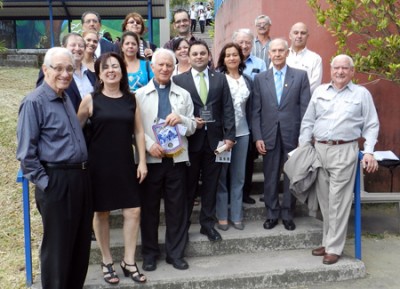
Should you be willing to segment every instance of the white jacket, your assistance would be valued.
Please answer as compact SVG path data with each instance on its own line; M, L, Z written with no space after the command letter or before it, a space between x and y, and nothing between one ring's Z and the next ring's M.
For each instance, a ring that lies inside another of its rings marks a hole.
M140 109L142 122L144 127L146 151L146 159L147 163L161 163L162 159L153 157L148 153L151 147L156 141L152 127L155 123L157 119L158 109L158 94L152 79L147 85L139 89L135 92L137 103ZM169 96L172 111L180 116L182 120L181 124L187 128L186 135L181 137L184 149L182 153L173 158L175 163L189 161L188 152L188 142L186 137L192 135L196 129L196 124L193 112L194 109L191 97L188 91L177 85L171 80L171 84Z

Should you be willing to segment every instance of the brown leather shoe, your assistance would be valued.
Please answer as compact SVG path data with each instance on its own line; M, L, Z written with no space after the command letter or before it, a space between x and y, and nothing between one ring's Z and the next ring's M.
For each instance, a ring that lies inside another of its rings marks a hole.
M315 256L324 256L325 254L325 247L321 246L323 247L319 247L312 250L312 255Z
M330 254L326 253L324 256L323 260L323 264L329 265L334 264L339 260L340 256L335 254Z

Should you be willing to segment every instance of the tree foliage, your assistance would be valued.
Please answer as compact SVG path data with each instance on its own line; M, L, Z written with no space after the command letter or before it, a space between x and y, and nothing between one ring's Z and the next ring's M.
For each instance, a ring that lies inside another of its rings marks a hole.
M170 2L170 6L172 7L179 6L189 6L191 2L191 0L171 0Z
M308 4L316 14L317 22L328 30L337 40L338 53L345 53L352 56L358 71L366 73L372 78L380 78L390 80L400 84L400 0L307 0Z

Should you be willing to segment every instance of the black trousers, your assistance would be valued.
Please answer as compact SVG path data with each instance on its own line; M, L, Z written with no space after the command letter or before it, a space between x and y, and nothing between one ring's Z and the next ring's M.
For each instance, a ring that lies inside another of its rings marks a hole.
M195 19L191 19L191 32L195 32L196 30L197 20Z
M296 147L295 143L289 148L284 146L279 130L278 130L275 148L267 151L267 154L263 156L264 189L264 198L267 214L267 219L276 219L280 218L284 220L293 220L296 198L291 193L289 189L289 178L284 173L283 191L282 201L279 200L279 183L282 172L283 164L287 161L288 153Z
M250 197L252 189L252 180L254 169L254 162L257 157L258 157L258 153L255 144L256 143L252 141L252 137L250 135L250 139L248 147L248 151L246 159L245 184L244 182L243 193L243 198L248 197Z
M174 164L172 158L163 158L162 163L152 164L148 164L148 175L143 184L144 189L141 195L141 225L142 253L143 259L156 259L160 254L160 249L158 243L158 232L160 216L160 205L161 197L164 198L165 217L166 225L165 247L167 257L174 259L183 258L187 237L186 222L187 218L186 187L186 162L178 163Z
M216 195L219 177L221 172L222 167L221 163L216 163L215 160L216 157L206 138L203 145L203 149L197 152L189 152L190 166L188 169L188 182L187 186L188 206L188 228L190 225L190 218L193 208L194 201L198 187L199 178L201 173L202 184L200 189L201 203L201 208L199 220L202 227L209 228L213 228L215 224L216 202Z
M205 20L201 20L199 21L201 33L204 33L205 29Z
M40 253L42 289L82 289L86 276L89 261L93 213L92 206L92 195L91 191L88 171L79 169L53 169L47 168L46 171L49 177L49 183L47 188L43 191L36 187L35 196L37 206L42 218L43 228L43 238Z

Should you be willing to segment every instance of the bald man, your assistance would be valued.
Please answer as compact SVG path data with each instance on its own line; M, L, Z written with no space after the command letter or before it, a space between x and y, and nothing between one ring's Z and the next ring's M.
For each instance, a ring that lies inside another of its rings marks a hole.
M322 60L320 56L316 53L308 49L306 46L309 35L308 27L303 22L299 22L294 24L291 28L289 36L291 43L289 50L289 54L286 61L289 66L295 68L305 70L307 73L310 84L311 95L317 86L321 85L322 78Z

